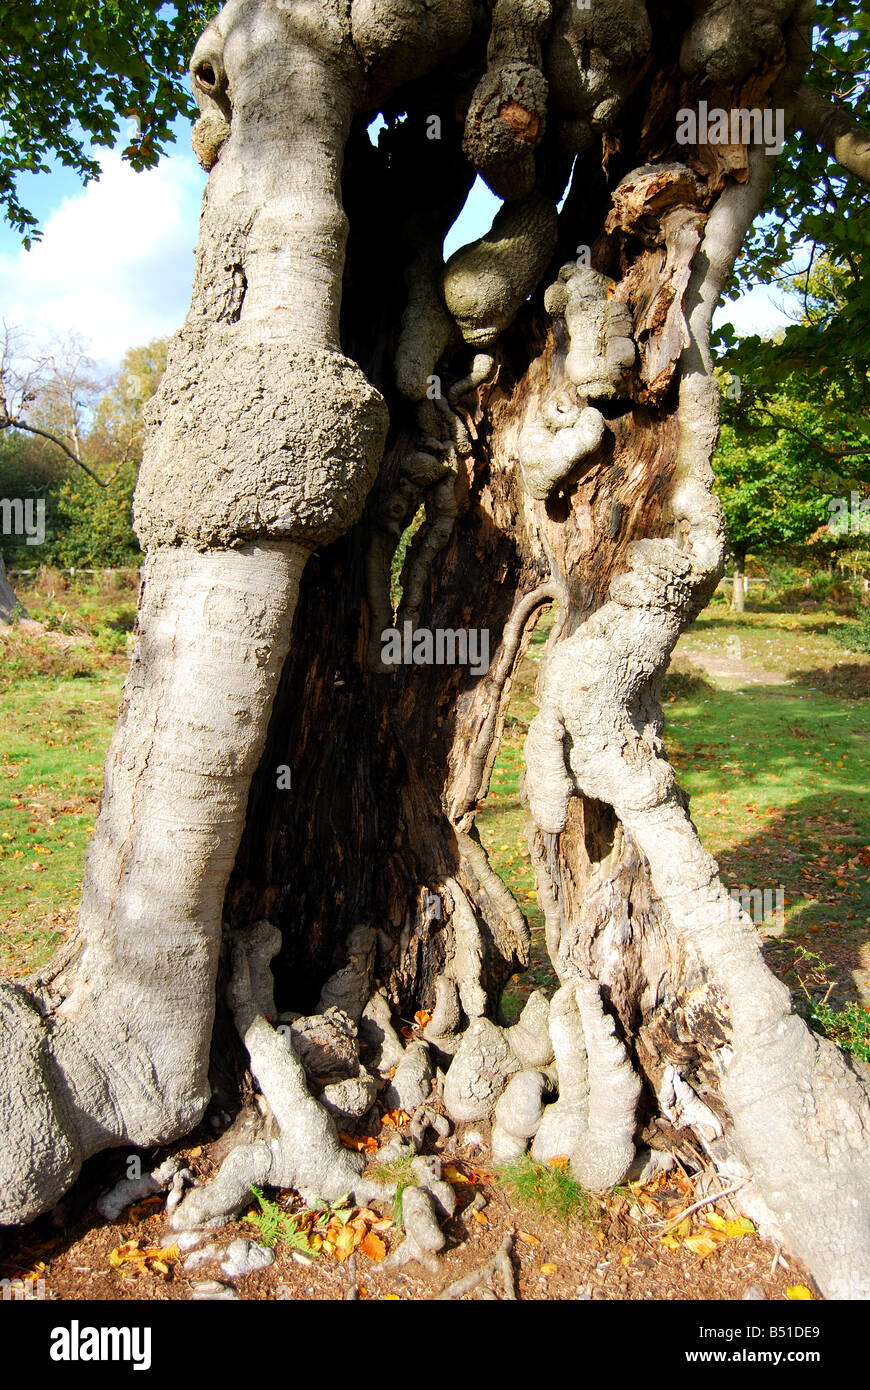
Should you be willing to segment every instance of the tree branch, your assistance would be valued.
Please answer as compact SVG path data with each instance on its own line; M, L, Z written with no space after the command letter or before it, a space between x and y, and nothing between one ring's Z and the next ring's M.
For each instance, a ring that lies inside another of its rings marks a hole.
M847 108L832 104L810 86L804 84L798 89L795 113L795 120L800 129L820 146L844 168L866 182L870 182L870 131L855 120Z
M6 414L4 418L0 419L0 429L12 427L44 438L53 443L58 447L98 485L104 488L118 475L119 468L115 469L104 481L60 438L52 433Z
M766 404L756 401L749 408L768 416L772 423L767 425L757 421L752 422L757 430L781 430L795 434L819 453L834 460L854 456L860 457L870 455L870 448L864 446L828 447L798 426L779 417Z

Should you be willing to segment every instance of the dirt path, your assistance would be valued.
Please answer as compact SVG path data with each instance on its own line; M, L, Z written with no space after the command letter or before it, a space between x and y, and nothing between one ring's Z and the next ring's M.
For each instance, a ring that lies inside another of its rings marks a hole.
M766 669L751 661L726 654L715 653L702 648L692 648L679 645L676 653L715 680L735 680L745 685L782 685L791 684L790 680L782 673Z

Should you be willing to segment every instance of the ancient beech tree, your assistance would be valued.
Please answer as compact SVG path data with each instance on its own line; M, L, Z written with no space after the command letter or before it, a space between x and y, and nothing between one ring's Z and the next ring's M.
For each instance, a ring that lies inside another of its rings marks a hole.
M744 1206L808 1262L827 1295L870 1296L870 1090L867 1073L802 1024L702 848L665 751L658 687L679 634L707 602L723 569L724 525L710 486L720 400L709 349L711 315L767 189L776 155L749 118L737 143L679 143L686 109L778 113L867 176L867 135L804 88L814 7L803 0L589 0L231 0L197 43L190 69L200 111L193 144L209 173L191 307L154 403L135 507L144 561L136 646L106 767L102 807L88 856L78 936L50 968L24 986L2 986L0 1219L23 1223L56 1203L87 1156L112 1145L151 1146L183 1135L200 1120L213 1086L228 1087L234 1023L267 1117L173 1213L178 1228L217 1221L246 1201L251 1181L326 1195L370 1188L336 1134L372 1106L375 1068L398 1065L394 1087L425 1099L435 1062L453 1120L493 1121L494 1156L569 1154L575 1178L595 1191L663 1163L686 1139L734 1185ZM527 924L479 841L474 818L492 770L516 664L546 606L554 616L525 754L528 834L559 990L533 996L516 1026L498 1025L499 992L528 954ZM381 633L487 629L492 660L485 676L458 665L384 665ZM504 203L490 231L443 263L442 244L478 172ZM415 517L396 613L390 598L390 560ZM422 1038L403 1051L395 1016L431 1010Z

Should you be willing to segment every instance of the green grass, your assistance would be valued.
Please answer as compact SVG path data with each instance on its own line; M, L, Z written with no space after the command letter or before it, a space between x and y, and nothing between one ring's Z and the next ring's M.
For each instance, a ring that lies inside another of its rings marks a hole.
M596 1211L592 1198L566 1173L548 1164L540 1164L527 1156L501 1168L497 1176L513 1201L528 1210L556 1216L564 1220L574 1219L589 1220Z
M366 1169L366 1178L383 1185L395 1188L392 1204L391 1216L397 1229L403 1229L403 1216L402 1199L404 1191L415 1183L412 1167L415 1155L408 1153L390 1161L376 1160Z
M102 766L120 698L123 671L111 670L92 677L31 677L20 681L14 691L0 690L0 718L6 731L0 765L0 971L5 974L18 974L43 964L74 921L79 901L84 853L95 819L102 782Z
M74 923L79 903L84 854L94 824L102 783L102 767L117 712L127 662L125 654L111 651L112 642L99 640L107 631L125 634L132 621L131 584L110 585L85 584L80 588L64 588L57 576L51 575L19 592L33 619L49 624L48 633L32 633L13 626L0 637L0 720L5 731L0 761L0 974L19 975L42 966ZM53 644L50 634L68 629L76 641L67 651Z

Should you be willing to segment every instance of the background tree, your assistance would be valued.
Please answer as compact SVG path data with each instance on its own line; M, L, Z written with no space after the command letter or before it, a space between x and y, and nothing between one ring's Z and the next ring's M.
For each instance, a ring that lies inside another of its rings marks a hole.
M745 610L745 559L750 552L763 555L804 543L829 520L828 499L819 487L820 459L812 437L818 421L813 406L780 396L773 399L771 407L777 419L788 421L786 429L765 429L764 418L744 414L733 423L724 423L715 458L715 491L723 506L734 570L732 608L739 613ZM804 431L804 438L794 432L794 426Z
M6 350L0 360L0 491L5 497L41 499L45 506L46 540L38 558L67 567L124 566L136 563L139 551L132 526L132 500L144 437L144 411L165 370L167 342L163 338L126 352L117 373L108 379L98 373L78 340L70 339L53 350L33 355L7 331ZM24 535L3 535L1 543L7 562L32 561L33 553Z
M48 172L53 158L88 180L100 173L94 147L114 147L123 125L135 119L137 130L124 152L135 169L153 167L174 137L171 127L178 114L191 112L190 96L183 83L189 53L202 26L215 11L214 4L157 5L126 0L73 0L67 5L51 0L28 6L5 0L0 5L0 38L4 59L0 82L0 196L9 222L23 233L26 243L39 232L36 218L18 199L18 180L22 173Z
M156 396L134 507L144 563L136 648L107 765L101 813L89 850L77 940L30 986L0 988L0 1022L10 1043L0 1074L0 1117L13 1140L0 1157L3 1220L21 1222L48 1208L74 1179L84 1156L114 1144L152 1145L189 1132L228 1067L230 1018L273 1118L260 1137L231 1151L214 1182L190 1192L171 1218L178 1229L237 1211L254 1182L328 1196L371 1191L357 1158L339 1145L333 1117L371 1102L375 1081L343 1042L347 1087L320 1089L301 1025L288 1048L273 1021L337 1004L362 1026L382 1068L397 1042L390 1015L430 1011L422 1038L447 1071L444 1102L455 1121L496 1117L495 1148L569 1155L575 1178L596 1191L623 1179L640 1147L647 1172L687 1141L741 1188L741 1201L808 1261L827 1294L867 1296L870 1112L867 1077L798 1019L700 844L661 742L660 681L680 632L706 604L723 570L725 528L710 487L720 399L709 346L711 315L767 191L774 160L762 147L679 144L677 112L708 99L726 108L778 107L860 168L860 133L801 94L811 55L811 5L672 4L600 0L588 10L548 0L314 1L281 9L263 0L232 0L195 46L190 70L200 109L193 145L209 170L191 307ZM555 616L526 750L530 846L559 988L551 1002L536 996L514 1029L496 1023L500 988L528 953L527 925L479 842L474 818L495 758L516 662L546 604ZM412 631L487 629L493 658L485 677L457 665L383 666L382 632L408 622ZM505 203L489 234L443 263L442 244L479 172ZM424 518L407 550L398 613L390 606L390 557L422 506Z

